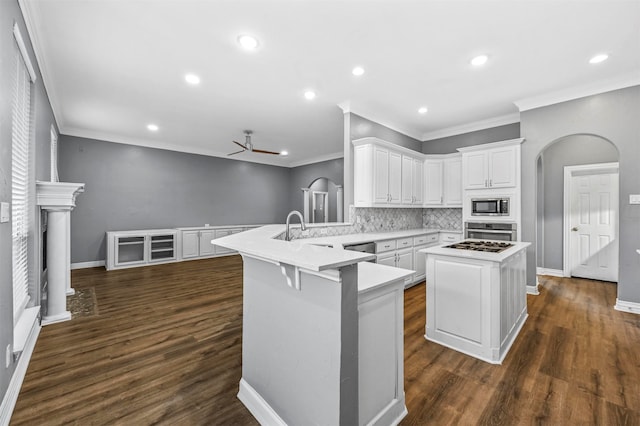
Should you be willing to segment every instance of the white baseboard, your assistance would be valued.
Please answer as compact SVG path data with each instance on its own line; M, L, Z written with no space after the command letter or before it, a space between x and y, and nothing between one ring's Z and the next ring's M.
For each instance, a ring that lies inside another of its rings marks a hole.
M240 400L261 425L267 425L288 426L279 416L276 412L260 395L257 391L242 378L240 382L239 391L237 396Z
M544 275L558 277L564 277L564 271L562 270L538 267L537 269L536 267L536 273L539 275Z
M619 311L637 314L640 314L640 303L636 302L620 301L622 300L616 299L616 303L613 308Z
M21 354L5 395L0 406L0 425L7 426L9 423L15 407L24 378L40 332L41 327L37 320L35 321L23 350Z
M101 261L80 262L71 264L70 267L71 270L78 269L90 268L95 267L105 266L105 261L103 260L99 260Z
M536 282L536 285L532 286L527 285L526 288L526 290L527 294L534 295L538 295L540 294L538 285Z

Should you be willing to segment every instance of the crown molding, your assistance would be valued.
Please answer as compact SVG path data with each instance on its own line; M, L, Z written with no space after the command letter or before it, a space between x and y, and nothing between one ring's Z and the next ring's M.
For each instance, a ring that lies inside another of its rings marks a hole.
M343 152L331 153L299 161L288 161L284 158L272 159L272 161L268 161L270 156L265 156L265 158L249 158L229 157L227 153L208 149L188 147L178 144L145 140L146 139L129 138L107 133L68 127L60 129L60 134L64 135L101 141L157 149L222 158L237 161L242 161L275 166L289 168L291 168L344 157Z
M332 153L314 157L310 159L294 162L289 163L288 167L292 168L321 162L326 161L332 160L345 157L343 152L335 152L337 153Z
M387 121L383 118L374 114L369 113L355 110L353 108L347 109L343 108L344 103L339 105L345 113L349 112L371 121L388 128L399 133L417 140L419 142L421 142L420 135L410 131L406 129L403 129Z
M422 141L425 142L431 140L457 135L504 125L516 123L520 121L520 114L518 113L509 114L500 116L451 127L429 132L422 135Z
M581 98L633 86L640 85L640 73L636 72L622 75L617 77L583 85L564 89L514 101L520 112Z
M190 147L179 144L166 142L152 141L140 138L129 138L104 132L94 131L69 127L60 128L60 133L64 135L90 139L107 142L117 143L178 152L223 158L235 161L242 161L281 167L291 167L287 161L282 158L268 160L269 155L264 158L259 159L247 156L243 158L233 157L229 157L227 152L221 152L209 149L196 147ZM261 154L251 154L255 156Z

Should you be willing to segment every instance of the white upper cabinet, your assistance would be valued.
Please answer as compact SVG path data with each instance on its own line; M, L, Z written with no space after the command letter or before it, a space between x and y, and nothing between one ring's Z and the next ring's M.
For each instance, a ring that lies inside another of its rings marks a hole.
M440 159L427 159L425 162L425 205L442 205L443 201L443 161Z
M369 137L353 141L354 147L354 203L356 207L412 206L421 207L422 203L423 182L422 154L390 143L376 138Z
M402 155L402 204L407 205L417 205L421 206L423 202L423 178L424 164L422 159L417 159L407 155Z
M422 159L415 159L414 157L413 162L413 195L414 199L413 204L422 205L424 200L424 184L424 163Z
M402 204L413 204L414 196L414 189L413 182L414 178L413 171L413 158L403 154L402 159Z
M454 207L458 207L462 206L462 160L460 155L456 155L455 157L445 159L443 162L444 170L443 174L444 178L443 190L444 204L445 206Z
M518 179L520 171L520 145L524 139L521 138L512 140L458 149L462 154L462 165L463 187L468 190L479 189L512 188L518 186Z
M462 181L461 158L460 154L455 154L451 155L439 155L429 156L425 161L425 196L424 205L430 207L460 207L462 204Z

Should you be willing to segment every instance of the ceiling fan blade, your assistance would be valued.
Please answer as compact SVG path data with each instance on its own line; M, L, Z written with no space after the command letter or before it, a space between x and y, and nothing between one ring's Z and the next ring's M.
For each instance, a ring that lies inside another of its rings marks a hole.
M280 153L278 152L269 151L265 150L255 149L255 148L251 151L254 152L258 153L267 154L280 155Z
M244 149L242 150L228 154L228 156L229 156L241 153L245 151Z
M242 150L247 150L248 148L244 145L236 141L231 141L234 143L238 145L244 149Z

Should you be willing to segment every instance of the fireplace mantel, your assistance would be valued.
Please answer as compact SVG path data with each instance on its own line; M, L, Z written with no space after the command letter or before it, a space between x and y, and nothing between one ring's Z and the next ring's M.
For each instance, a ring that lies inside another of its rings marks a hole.
M75 201L78 194L84 192L84 183L53 182L37 181L36 184L36 193L37 203L41 208L48 209L67 209L72 210L75 206Z
M47 310L42 319L42 326L71 319L71 314L66 308L66 296L74 293L70 281L70 213L75 206L76 196L84 191L84 183L50 182L36 181L36 193L37 205L47 212L47 257L48 263Z

